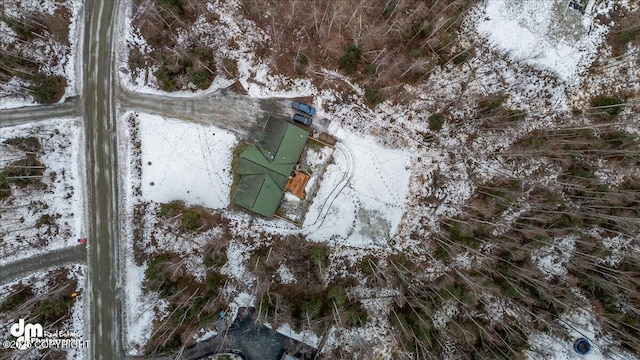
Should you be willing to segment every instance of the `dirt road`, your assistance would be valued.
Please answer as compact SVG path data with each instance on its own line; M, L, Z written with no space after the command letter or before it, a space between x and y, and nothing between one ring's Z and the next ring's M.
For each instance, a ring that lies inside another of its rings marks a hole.
M0 267L0 284L4 284L16 279L24 277L29 274L55 268L69 264L85 263L87 254L85 245L79 245L71 248L65 248L48 252L40 255L10 263Z
M114 86L112 75L115 60L112 56L113 40L113 15L120 1L87 1L86 6L86 22L83 49L84 58L82 104L85 126L87 169L88 218L89 248L88 258L89 266L89 289L91 294L89 299L90 359L103 359L108 360L122 358L120 336L120 308L116 299L118 256L117 212L116 155L115 137L111 136L115 121L115 110L112 90Z

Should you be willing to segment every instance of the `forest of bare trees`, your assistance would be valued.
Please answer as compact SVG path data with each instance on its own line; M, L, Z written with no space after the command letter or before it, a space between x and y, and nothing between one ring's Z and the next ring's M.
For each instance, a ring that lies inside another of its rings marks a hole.
M0 96L15 97L31 96L39 103L55 103L64 95L68 80L64 76L56 75L44 70L55 66L66 59L51 54L70 55L69 27L71 19L71 10L61 4L52 15L40 13L37 9L21 9L20 16L14 17L6 13L3 5L0 9L0 22L5 24L11 29L13 33L4 33L2 37L4 43L0 44L0 84L6 84L18 78L20 80L9 87L0 88ZM49 58L45 59L39 54L49 54Z
M182 202L177 201L165 204L154 210L146 204L139 204L135 212L135 224L132 238L135 260L138 265L146 264L144 291L157 293L160 299L166 303L167 316L154 322L150 339L143 351L149 356L168 353L182 352L184 348L193 344L193 333L205 326L209 326L219 319L218 313L228 309L228 297L223 296L223 289L227 288L227 283L235 281L220 273L221 268L227 263L225 248L230 236L228 220L218 214L211 214L201 207L188 207ZM193 235L213 229L220 229L219 236L210 236L206 248L198 249L198 261L205 272L197 277L190 266L190 258L197 254L183 254L158 247L155 230L159 230L174 243L190 243ZM157 214L164 226L144 221L144 214L157 210ZM153 240L149 244L149 236Z
M471 48L462 47L458 36L463 14L474 2L469 0L443 1L349 1L330 0L305 3L293 0L285 1L260 1L244 0L241 5L246 14L262 28L267 29L270 36L270 44L265 47L263 56L270 59L274 70L292 76L299 74L322 78L321 69L332 69L339 68L366 87L383 89L394 88L403 83L413 83L423 81L428 77L435 65L441 65L451 62L458 64L463 62L470 56ZM359 55L354 57L349 49L359 49Z
M154 74L161 89L168 91L183 90L193 86L197 89L204 89L208 88L217 72L219 60L211 47L194 28L194 23L200 15L206 16L207 22L215 24L216 20L214 16L207 11L206 2L198 1L164 0L135 0L134 5L135 16L134 23L152 50L147 53L143 53L137 48L132 49L129 58L130 71L134 72L139 68L158 67ZM177 42L179 36L185 37L183 41Z
M296 0L284 1L259 1L245 0L241 2L241 13L253 22L269 36L268 40L254 45L256 56L269 64L274 73L296 77L302 75L312 78L322 89L326 79L325 69L339 69L366 88L368 101L374 105L405 83L415 83L426 80L436 65L464 63L473 53L472 45L460 45L459 30L463 14L474 2L470 0L442 1L402 1L390 0L385 2L357 1L319 1L304 3ZM200 89L208 87L217 71L230 77L235 77L235 60L220 55L212 45L211 37L200 34L194 26L199 15L211 24L219 24L219 18L207 9L206 2L191 0L135 0L134 5L134 23L152 50L143 54L137 49L132 49L129 58L131 72L153 66L158 68L154 74L161 88L170 91L189 88L189 83ZM235 48L234 39L229 39L226 47Z
M404 337L407 351L418 354L419 358L438 359L444 346L453 341L459 358L518 358L531 351L528 338L532 332L541 331L565 338L568 332L563 316L577 310L591 311L605 334L611 334L625 351L640 353L638 300L640 288L633 280L639 273L637 261L637 236L640 229L640 177L638 171L640 148L638 136L623 129L636 122L632 112L622 112L626 107L635 109L634 100L601 96L593 99L591 108L573 115L574 119L551 129L536 130L523 136L508 149L498 154L517 167L532 161L548 164L547 171L528 178L497 177L487 183L480 184L456 217L441 220L441 228L424 241L425 246L432 246L432 257L423 267L431 269L434 263L447 264L448 270L423 282L416 266L407 260L392 263L391 272L403 291L390 315L391 320ZM556 269L567 268L563 275L545 272L535 260L538 255L562 251L562 243L570 243L574 250L564 254L564 262L555 264ZM512 113L497 106L478 106L477 119L490 118L493 126L483 131L491 131L500 124L513 124ZM434 321L443 308L453 308L454 316L444 325L435 326ZM461 256L474 258L474 264L469 269L455 265L455 260ZM494 320L496 303L508 309L499 321ZM612 359L623 356L618 348L604 350ZM612 244L617 242L626 244L623 251ZM611 181L605 174L618 176L617 181Z

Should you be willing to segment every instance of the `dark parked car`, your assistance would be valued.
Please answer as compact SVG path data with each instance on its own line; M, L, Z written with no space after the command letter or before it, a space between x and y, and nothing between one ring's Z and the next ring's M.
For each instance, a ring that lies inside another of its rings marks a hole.
M294 114L293 116L293 120L297 122L301 123L307 126L311 126L312 125L312 121L311 118L308 117L300 114Z
M292 101L292 108L296 109L297 110L310 116L314 116L316 112L316 109L311 106L301 102L296 101Z

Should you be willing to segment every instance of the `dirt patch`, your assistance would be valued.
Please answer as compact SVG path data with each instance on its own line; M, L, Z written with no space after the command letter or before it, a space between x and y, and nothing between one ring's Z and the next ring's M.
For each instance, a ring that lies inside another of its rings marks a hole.
M46 29L50 32L52 37L55 41L63 44L69 46L70 44L69 32L70 28L70 23L69 19L71 18L72 14L70 9L66 7L58 7L55 11L53 15L45 16L43 17L42 22Z
M615 8L612 12L612 16L614 20L614 24L606 37L607 44L611 46L613 55L615 56L619 56L623 54L628 50L629 46L640 46L640 8L630 13L619 8Z

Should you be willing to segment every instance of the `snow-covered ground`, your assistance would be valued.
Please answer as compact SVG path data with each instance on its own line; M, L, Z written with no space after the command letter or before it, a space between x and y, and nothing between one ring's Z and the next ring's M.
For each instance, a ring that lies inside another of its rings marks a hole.
M607 351L610 347L616 344L615 339L609 335L602 335L600 326L593 315L594 309L590 306L585 306L585 308L573 310L571 313L561 316L557 321L563 325L570 339L586 338L590 343L592 348L591 352L585 355L579 355L574 351L572 342L562 338L552 336L545 333L534 333L529 340L533 350L526 353L528 357L533 360L551 359L558 360L603 360L613 358L627 360L637 360L637 357L625 352L621 352L611 353Z
M334 155L335 163L329 166L321 182L319 191L307 215L302 231L310 239L318 241L331 241L344 246L367 247L385 246L394 237L403 213L410 179L410 154L405 150L387 148L377 142L375 138L354 133L335 126L331 130L339 140Z
M227 207L229 201L229 192L232 180L231 167L232 152L238 142L234 135L224 130L211 126L204 126L174 119L166 119L156 115L141 114L139 130L142 140L141 150L142 156L142 192L144 200L162 203L177 200L182 200L189 204L195 204L215 209Z
M553 71L563 80L572 82L576 80L580 74L587 70L597 55L598 48L602 43L609 28L596 20L596 15L610 12L613 2L601 2L595 7L596 1L590 0L584 16L569 7L568 1L562 0L534 1L518 1L488 0L481 14L475 15L483 18L476 22L478 31L496 47L498 51L508 53L515 61L519 61Z
M41 181L46 187L37 189L32 186L22 188L11 184L11 196L0 202L2 217L0 224L0 233L3 239L0 249L0 264L5 264L51 250L78 245L77 239L85 235L83 221L85 212L84 179L83 131L78 119L54 119L20 126L0 128L0 142L19 137L36 137L41 145L41 153L36 156L46 168ZM25 152L5 144L0 144L0 168L4 168L10 163L25 156ZM45 216L50 225L43 224L37 225Z
M131 214L136 203L147 202L155 204L181 200L188 205L199 205L212 209L226 208L229 203L229 193L232 179L231 170L232 153L237 144L237 139L231 133L213 126L209 126L143 113L126 112L118 119L119 139L119 150L123 160L121 176L123 187L125 212ZM167 304L152 293L145 294L142 290L146 265L137 266L133 258L131 223L126 223L121 245L125 248L125 274L123 279L126 285L125 344L131 354L142 354L146 343L150 338L154 318L163 312ZM156 234L158 249L180 253L200 253L217 233L217 228L197 235L189 241L177 241L173 237ZM204 274L201 257L194 256L187 266L198 279ZM158 219L146 218L151 224Z
M558 277L562 277L566 276L567 272L565 265L567 261L571 258L575 248L576 236L569 236L559 239L554 239L554 242L540 249L532 254L532 260L537 263L538 267L549 279L555 276Z
M153 322L157 315L163 313L166 309L167 303L158 298L157 294L151 293L147 294L143 293L143 286L145 266L137 266L130 253L126 255L124 278L126 286L126 291L125 298L123 302L126 306L123 313L123 317L124 339L123 344L127 352L131 355L144 355L144 345L150 340L153 327Z
M336 124L329 129L339 140L333 153L333 161L322 175L319 187L300 230L294 226L283 222L258 219L254 219L253 230L265 230L281 234L302 233L310 240L322 242L328 241L334 245L372 249L387 246L395 236L403 214L410 180L411 154L405 149L393 149L380 144L374 137L349 131Z
M269 66L261 62L250 55L243 57L238 60L238 77L241 84L247 91L250 96L259 98L276 97L300 97L311 96L318 92L309 79L300 78L298 79L290 79L283 76L270 74L270 70Z
M0 21L0 50L6 50L10 53L16 52L18 53L25 52L25 57L34 61L40 65L40 70L48 74L64 76L67 81L65 92L59 102L64 102L66 98L71 97L79 93L81 89L80 78L79 74L81 70L81 50L79 46L83 30L82 12L84 4L83 0L69 0L65 1L47 0L23 0L21 1L5 1L2 5L3 14L14 19L20 19L25 12L34 13L38 16L50 16L64 8L68 9L70 15L69 35L68 44L56 41L56 34L45 34L45 36L37 37L29 43L22 43L14 31L4 22ZM33 98L24 88L30 85L17 77L12 77L7 83L0 83L0 109L4 109L38 105ZM21 95L16 97L16 93Z

